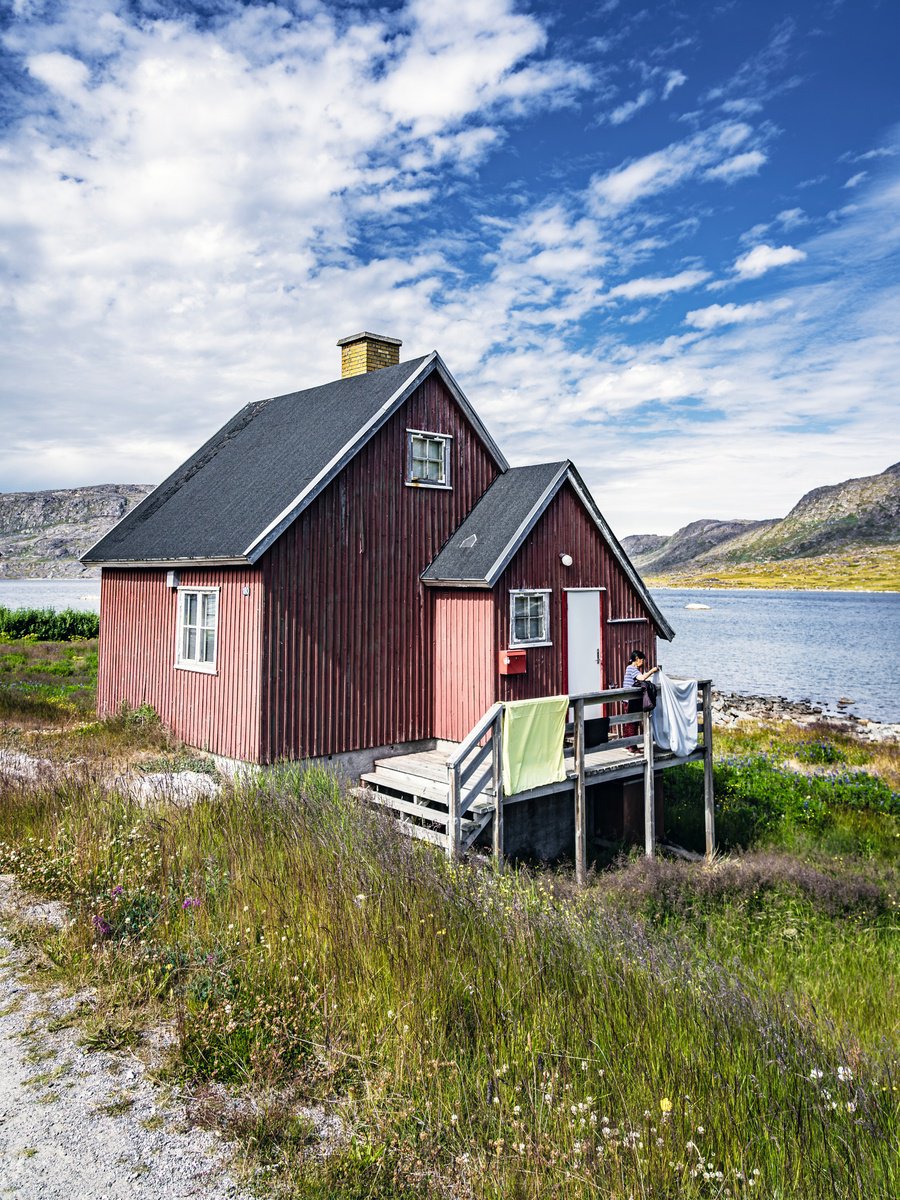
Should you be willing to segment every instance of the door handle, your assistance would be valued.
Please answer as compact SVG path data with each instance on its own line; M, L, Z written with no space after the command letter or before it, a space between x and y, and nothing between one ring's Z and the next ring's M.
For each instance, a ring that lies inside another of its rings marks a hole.
M601 649L597 648L596 653L596 662L598 666L600 663L600 650Z

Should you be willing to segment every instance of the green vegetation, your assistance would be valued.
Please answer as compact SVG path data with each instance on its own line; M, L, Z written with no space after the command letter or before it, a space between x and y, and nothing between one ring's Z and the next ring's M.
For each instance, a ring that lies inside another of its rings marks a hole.
M649 569L644 573L645 582L652 587L673 587L848 590L863 591L900 591L900 548L896 545L868 545L816 556L743 563L720 562L704 566L689 564L682 568L656 573Z
M0 720L27 725L68 723L74 716L91 714L94 708L97 672L97 642L95 638L63 641L43 641L30 634L15 640L0 634Z
M390 819L362 808L324 771L287 768L230 787L190 808L143 808L97 784L106 758L124 754L163 769L190 761L148 709L81 724L58 709L56 725L30 730L7 723L4 736L48 757L68 757L69 772L0 788L0 871L14 872L27 890L64 900L75 922L52 931L21 927L53 979L98 988L99 1005L79 1018L86 1046L136 1047L144 1030L168 1019L178 1032L166 1071L194 1089L194 1119L236 1136L253 1179L276 1196L350 1200L430 1197L529 1198L790 1196L794 1200L880 1200L900 1194L896 981L900 754L821 729L753 728L718 735L718 821L725 855L711 865L624 856L579 892L569 874L448 864L428 847L398 836ZM696 837L703 817L693 770L667 772L667 833L683 845ZM315 1104L340 1117L348 1134L323 1153L299 1106ZM261 1098L255 1106L231 1104L228 1089Z
M99 631L99 618L96 613L73 610L56 611L52 609L9 609L0 605L0 641L27 637L43 641L65 641L97 638Z

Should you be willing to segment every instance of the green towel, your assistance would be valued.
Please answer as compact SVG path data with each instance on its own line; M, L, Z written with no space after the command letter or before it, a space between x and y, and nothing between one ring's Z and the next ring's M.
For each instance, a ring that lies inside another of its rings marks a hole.
M565 723L569 702L568 696L556 696L532 700L508 701L504 707L503 736L503 783L505 794L510 795L548 784L563 781L566 777L563 752Z

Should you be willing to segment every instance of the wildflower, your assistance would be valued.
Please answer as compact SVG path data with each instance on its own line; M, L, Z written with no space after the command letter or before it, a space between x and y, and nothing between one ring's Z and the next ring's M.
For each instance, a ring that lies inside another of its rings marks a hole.
M852 1081L853 1077L852 1071L847 1067L843 1066L839 1066L837 1070L837 1076L840 1081L844 1082L848 1082Z
M113 887L110 894L114 897L119 897L123 894L124 890L123 885L118 885Z
M201 906L202 902L200 898L194 897L188 897L183 900L182 907L185 910Z
M667 1096L660 1099L660 1109L665 1114L671 1113L673 1109L673 1103Z
M856 1110L856 1103L852 1101L848 1101L846 1104L846 1108L847 1112L853 1114Z
M451 1124L456 1124L458 1121L458 1115L454 1113L455 1114L451 1114L450 1119Z
M705 1132L705 1130L703 1126L697 1126L696 1131L699 1135L703 1135Z
M823 1071L817 1068L815 1068L810 1071L809 1078L811 1081L815 1082L823 1078Z
M513 1108L513 1114L517 1116L521 1114L521 1106L516 1104Z

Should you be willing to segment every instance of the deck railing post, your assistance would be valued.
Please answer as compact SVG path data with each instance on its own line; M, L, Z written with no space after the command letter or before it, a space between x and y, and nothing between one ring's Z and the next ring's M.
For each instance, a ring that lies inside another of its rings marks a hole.
M501 706L492 727L492 748L493 752L492 763L493 784L495 808L493 822L493 849L495 865L499 867L503 863L504 844L503 815L502 737L503 711Z
M706 856L708 861L712 860L715 850L714 784L713 761L712 705L711 701L712 683L706 682L701 685L702 691L702 708L704 767L704 795Z
M655 852L656 836L653 746L650 712L644 711L642 715L642 724L644 767L645 846L645 855L652 858Z
M585 776L585 735L584 700L579 698L574 701L574 754L575 776L575 853L576 883L580 886L585 885L587 872L586 855L586 799Z
M460 769L458 764L450 764L449 770L448 818L447 837L447 856L452 861L458 860L460 852L461 837L460 794Z

